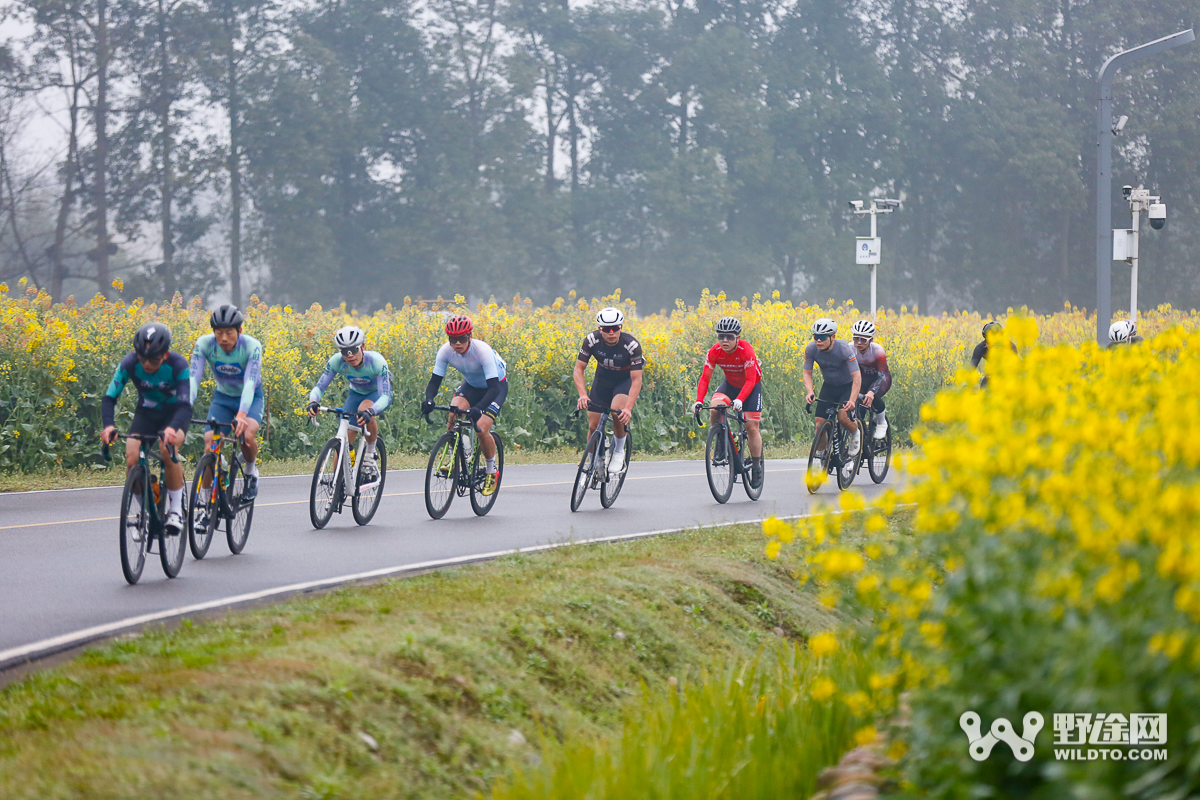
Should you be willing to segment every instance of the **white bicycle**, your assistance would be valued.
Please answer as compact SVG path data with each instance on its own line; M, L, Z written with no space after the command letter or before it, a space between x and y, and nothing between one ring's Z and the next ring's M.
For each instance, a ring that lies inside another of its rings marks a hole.
M356 414L348 413L344 409L319 406L318 412L336 414L340 420L336 434L325 444L318 458L312 479L309 508L311 522L316 529L323 529L334 513L341 513L347 498L351 499L353 517L358 525L367 525L376 512L383 490L387 472L386 450L382 435L377 437L374 459L363 459L366 435L357 436L357 446L353 450L349 440L349 432L362 433L362 428L356 424ZM346 487L354 487L349 492Z

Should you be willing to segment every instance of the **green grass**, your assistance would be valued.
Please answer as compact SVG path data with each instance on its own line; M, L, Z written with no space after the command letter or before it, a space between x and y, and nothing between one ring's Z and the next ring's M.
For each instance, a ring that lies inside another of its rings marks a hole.
M0 691L0 797L372 798L384 797L439 798L483 792L518 766L537 762L540 738L619 736L628 712L642 699L644 686L663 693L671 680L703 687L702 674L720 675L727 665L748 662L780 633L793 643L836 624L830 611L796 586L786 554L774 563L763 556L764 539L756 526L739 526L620 544L567 548L314 596L169 631L157 630L91 650L67 665L35 674Z

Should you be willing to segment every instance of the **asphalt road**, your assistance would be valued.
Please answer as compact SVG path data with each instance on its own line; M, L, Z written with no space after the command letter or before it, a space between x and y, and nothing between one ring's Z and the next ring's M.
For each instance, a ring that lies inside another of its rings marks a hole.
M423 504L424 470L390 471L379 510L370 526L357 527L348 507L321 532L310 527L307 506L311 476L262 477L249 541L242 555L232 556L219 530L206 559L197 563L189 553L178 579L166 580L156 555L149 557L139 585L128 586L121 574L117 522L120 487L0 494L0 533L5 545L0 567L0 667L89 638L98 638L140 622L251 599L303 589L341 577L383 572L542 545L808 513L817 499L836 503L838 491L832 476L814 498L803 486L804 462L797 460L768 461L761 500L750 501L739 484L727 505L716 504L708 488L702 461L634 461L615 507L602 510L597 492L589 492L579 512L571 513L568 502L576 466L563 464L508 467L497 504L486 518L473 515L468 498L457 498L443 520L430 520ZM870 497L883 489L871 482L864 469L854 486Z

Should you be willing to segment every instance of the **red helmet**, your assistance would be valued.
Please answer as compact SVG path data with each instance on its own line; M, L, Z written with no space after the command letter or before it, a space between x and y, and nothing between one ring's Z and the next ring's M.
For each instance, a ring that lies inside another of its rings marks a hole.
M473 326L472 322L469 317L462 315L457 315L452 317L446 322L445 329L447 336L460 336L472 334Z

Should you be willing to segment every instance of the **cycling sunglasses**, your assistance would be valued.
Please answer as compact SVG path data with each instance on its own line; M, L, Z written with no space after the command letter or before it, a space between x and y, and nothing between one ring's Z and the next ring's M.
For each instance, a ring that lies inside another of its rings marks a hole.
M613 333L621 331L621 326L617 325L618 326L600 326L601 332L606 333Z
M830 338L832 334L814 334L812 338L816 341L824 341Z
M448 341L452 344L467 344L470 340L470 335L465 335L461 336L452 336L448 337Z
M348 348L341 348L340 351L343 357L350 357L356 355L361 351L362 347L352 347Z
M720 341L733 341L738 338L736 334L726 333L717 334L717 339Z
M863 337L855 336L853 341L858 344L868 343L872 341L872 339L867 337Z

